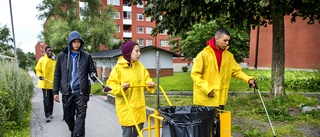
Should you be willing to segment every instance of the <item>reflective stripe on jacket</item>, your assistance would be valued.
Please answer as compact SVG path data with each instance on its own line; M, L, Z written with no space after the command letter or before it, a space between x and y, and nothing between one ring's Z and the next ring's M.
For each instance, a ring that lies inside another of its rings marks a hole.
M54 72L55 70L56 61L57 60L50 58L45 54L44 56L39 59L35 69L37 77L42 76L46 79L44 80L38 80L38 82L37 87L43 89L53 89Z
M239 65L235 60L233 54L226 50L223 52L222 57L220 72L219 71L214 51L209 45L203 49L197 56L194 61L194 63L191 72L191 76L194 82L193 91L193 102L195 105L210 106L214 106L216 107L220 105L225 105L227 101L228 95L229 86L232 76L243 81L247 84L250 79L253 79L253 77L249 76L243 72L241 67ZM207 96L211 90L214 90L214 98L210 98Z
M129 62L124 59L123 56L120 56L117 63L112 70L110 75L106 83L106 85L111 87L112 91L109 93L114 95L115 97L116 110L119 122L121 126L132 126L135 124L121 92L121 85L129 82L130 86L139 85L145 85L152 81L148 71L141 62L137 61L132 64L132 67L128 66ZM146 110L144 90L150 93L154 93L155 88L141 87L136 88L128 88L125 92L127 98L134 115L135 121L136 119L137 124L142 123L146 121Z

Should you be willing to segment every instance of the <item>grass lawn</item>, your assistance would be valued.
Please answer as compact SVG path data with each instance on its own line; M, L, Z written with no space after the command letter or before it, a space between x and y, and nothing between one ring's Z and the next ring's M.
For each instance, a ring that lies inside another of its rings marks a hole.
M159 79L159 85L166 91L192 91L193 87L193 82L190 75L190 72L175 72L173 76L169 76L161 77ZM253 89L248 87L248 84L247 84L242 81L235 78L232 78L230 83L230 87L229 91L253 91ZM264 70L255 70L244 69L243 71L248 74L254 77L256 76L254 75L259 75L259 72L261 71L261 74L265 74L267 72ZM258 84L261 91L266 91L270 89L270 83L265 82L267 81L262 81L258 83L256 84ZM156 78L153 78L153 81L156 81Z

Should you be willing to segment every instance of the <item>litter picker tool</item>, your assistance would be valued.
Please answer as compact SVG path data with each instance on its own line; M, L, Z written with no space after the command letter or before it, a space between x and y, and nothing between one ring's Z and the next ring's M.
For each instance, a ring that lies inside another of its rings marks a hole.
M276 137L276 135L272 124L269 116L266 108L263 100L259 89L256 83L257 82L254 82L255 86L254 88L257 89L259 95L262 103L267 116L270 126L271 126L274 137Z
M53 81L48 79L44 78L44 80L49 82L52 83L53 83Z
M96 78L97 81L101 84L104 89L105 87L105 85L99 80L100 79L95 76L97 75L91 74L92 75Z

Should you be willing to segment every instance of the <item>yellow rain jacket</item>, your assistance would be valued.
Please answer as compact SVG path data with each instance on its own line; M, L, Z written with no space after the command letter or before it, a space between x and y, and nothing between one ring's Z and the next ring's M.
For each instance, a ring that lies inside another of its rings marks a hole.
M128 107L125 101L121 92L121 85L125 83L129 83L131 87L131 86L144 85L152 81L148 72L141 62L137 61L132 64L132 67L128 66L128 61L123 58L123 56L120 56L116 65L112 70L110 75L106 83L106 86L110 86L112 90L108 93L115 95L115 101L116 109L118 120L121 126L132 126L135 124ZM150 93L154 93L155 88L141 87L136 88L128 88L125 92L127 98L137 124L142 123L146 121L146 112L145 99L144 92L145 90Z
M55 59L50 58L45 54L44 56L39 59L35 69L37 77L42 76L46 79L44 80L38 80L38 84L37 87L43 89L53 89L54 71L55 71L56 61Z
M243 72L241 67L239 65L235 60L233 54L226 49L222 54L222 58L221 62L220 73L219 71L215 53L213 49L209 45L203 49L197 56L194 61L194 63L191 72L191 76L194 82L193 91L193 102L195 105L210 106L218 107L220 105L225 105L227 101L228 95L228 91L231 77L234 77L243 81L247 84L250 79L253 79L253 77L249 76ZM210 98L207 96L211 90L214 90L214 98Z

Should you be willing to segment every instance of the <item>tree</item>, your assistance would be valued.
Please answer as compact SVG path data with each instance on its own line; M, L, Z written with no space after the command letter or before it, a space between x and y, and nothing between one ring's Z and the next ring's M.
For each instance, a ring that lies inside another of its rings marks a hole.
M36 58L34 53L33 52L30 52L26 53L26 54L28 62L27 60L27 66L35 66L36 65L35 62Z
M28 60L27 62L28 59L26 55L23 51L22 49L18 48L17 49L17 57L19 61L19 67L25 69L26 69L27 65L27 64Z
M13 42L13 39L11 38L9 29L6 25L2 27L0 25L0 54L11 56L13 56L13 46L9 43Z
M254 28L257 26L265 26L269 24L273 24L272 64L272 78L270 95L275 97L285 95L284 80L285 61L284 42L284 16L288 15L292 16L292 22L294 22L296 17L300 17L303 19L309 19L309 23L314 23L317 19L320 24L320 2L317 0L242 0L231 0L227 1L215 0L205 0L196 2L191 0L147 0L147 4L144 13L146 16L150 16L152 21L156 21L156 26L153 30L153 35L168 29L168 34L177 35L190 29L195 23L208 22L212 20L219 19L220 16L226 16L226 24L235 27L242 27L247 24ZM141 2L141 0L136 0L133 2Z
M221 24L216 21L211 21L207 23L200 23L193 25L192 30L187 32L183 33L183 36L179 35L178 37L181 37L181 40L175 36L173 36L169 37L170 43L170 44L174 45L172 50L175 52L178 52L184 56L184 58L191 60L196 57L197 54L206 46L206 42L210 39L213 38L215 31L216 30L220 28L229 28L225 24ZM248 57L249 51L249 32L250 28L246 27L243 29L229 29L232 37L230 41L230 46L229 50L233 53L235 58L237 62L241 62L244 58Z
M84 49L89 52L94 52L99 50L100 45L105 45L109 46L113 44L114 35L116 32L115 21L112 19L114 10L112 6L103 6L99 0L91 1L93 0L80 0L85 3L85 8L80 8L80 10L77 10L78 5L78 1L70 0L61 0L57 1L49 0L44 0L41 5L36 6L38 10L44 12L38 15L38 19L47 19L47 23L43 25L46 27L42 33L45 43L53 47L54 52L58 53L64 49L67 45L67 39L69 34L72 30L76 30L80 32L84 40L86 45Z

